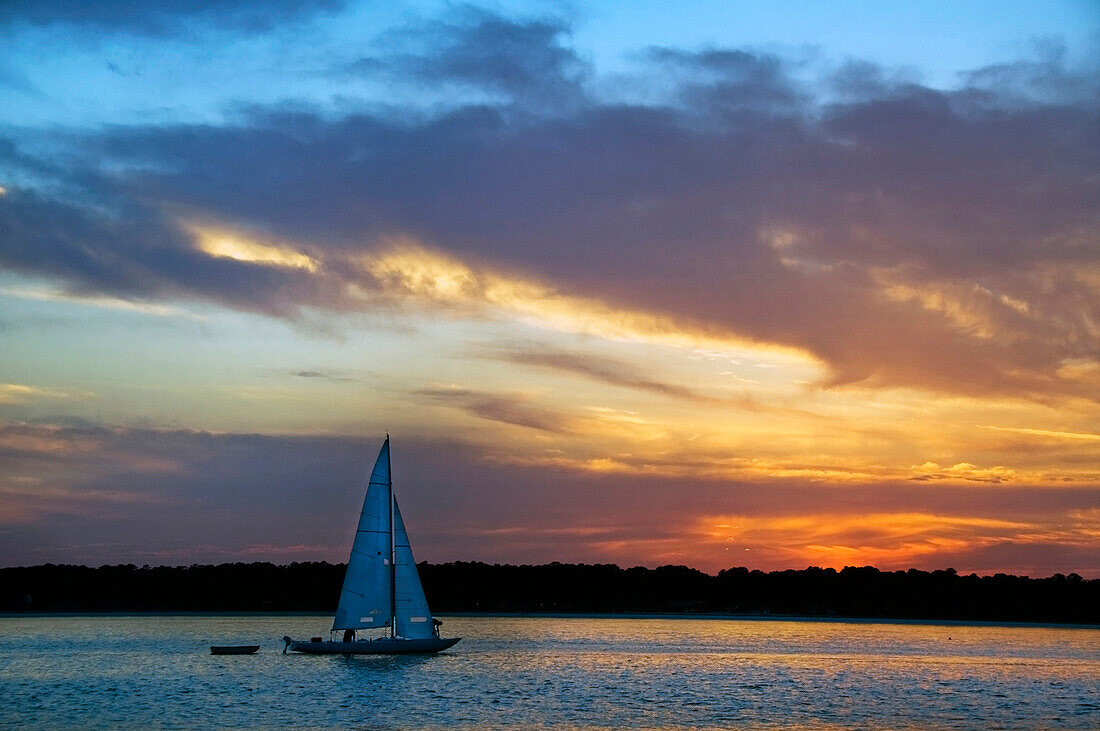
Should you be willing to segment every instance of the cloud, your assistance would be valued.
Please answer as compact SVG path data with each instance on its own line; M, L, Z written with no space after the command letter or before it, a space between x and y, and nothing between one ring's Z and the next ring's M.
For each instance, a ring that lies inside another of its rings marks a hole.
M689 52L668 48L651 48L647 57L664 73L672 73L680 78L679 94L689 108L699 108L718 117L746 112L753 112L777 116L782 114L797 113L807 100L789 74L790 64L774 54L754 53L737 49L710 49L699 52Z
M215 258L225 258L242 262L293 269L304 269L310 272L317 272L318 262L307 254L294 250L291 246L258 241L228 232L208 229L200 226L193 226L191 230L199 250Z
M106 30L156 36L181 33L180 22L186 20L198 21L245 31L266 31L280 24L301 19L322 11L329 12L337 10L345 4L344 0L289 0L275 4L242 0L149 0L142 2L128 2L124 0L100 0L90 3L79 0L6 0L0 7L0 23L20 23L43 26L62 24L99 27Z
M13 188L0 202L0 266L68 281L78 291L134 300L194 298L280 317L298 318L303 307L342 311L393 306L395 291L468 315L470 299L508 301L505 316L539 319L566 303L572 325L597 311L603 333L618 319L647 320L649 332L768 344L799 351L825 364L824 386L914 387L957 394L1039 400L1100 399L1100 381L1074 376L1065 365L1093 357L1100 334L1095 130L1100 121L1096 103L1065 91L1067 77L1095 86L1095 75L1049 59L1028 71L1030 88L1050 82L1047 95L1009 93L1017 77L989 69L956 91L933 90L867 65L848 70L847 92L838 99L795 81L795 65L778 57L735 49L653 49L648 56L655 93L646 103L609 98L588 88L559 21L516 21L473 11L408 33L415 51L399 48L373 61L387 67L412 59L408 74L426 81L443 78L495 90L508 98L471 100L461 95L427 113L394 109L333 115L281 109L252 110L228 125L135 126L102 130L75 141L65 165L9 148L6 159L47 170L77 196ZM180 214L254 229L263 248L210 249L179 221ZM422 242L458 279L379 269L399 237ZM565 86L578 102L514 108L515 98L553 98Z
M149 312L149 301L168 298L199 299L282 317L292 317L304 303L326 301L322 283L310 277L308 269L278 266L262 259L249 261L227 256L213 256L201 250L187 232L156 213L131 206L114 217L44 197L33 191L18 190L0 199L0 227L6 244L0 250L0 266L14 271L47 274L67 280L72 288L60 296L88 302L115 304L121 299Z
M566 350L532 342L528 343L499 344L480 350L483 357L575 375L610 385L643 391L721 409L739 409L751 412L763 412L815 419L824 418L817 414L789 407L766 405L747 395L728 397L712 395L683 385L649 377L636 367L628 363L579 351ZM612 460L603 460L596 464L596 468L631 470L632 465ZM734 378L739 382L750 384L760 383L752 379ZM621 429L625 426L620 415L614 428ZM605 421L611 417L605 409L603 416ZM635 417L635 424L642 422ZM602 425L595 430L603 430Z
M1056 571L1096 575L1097 508L1094 490L1076 488L962 484L945 491L942 485L865 480L830 489L781 476L762 482L576 470L547 463L536 469L507 462L508 444L494 440L475 448L456 435L440 438L394 435L393 446L399 498L422 561L479 560L510 563L555 560L636 564L684 563L712 571L740 564L767 569L873 563L890 568L953 566L961 571L992 569L1047 575ZM0 423L0 560L9 565L53 562L179 562L243 560L345 559L367 475L382 437L267 435L112 426ZM485 396L438 386L430 391L461 408Z
M989 468L981 468L971 463L961 462L948 467L942 467L934 462L926 462L913 468L914 476L910 479L919 480L965 480L981 482L998 483L1016 478L1016 471L1002 466L997 466Z
M497 394L468 389L456 384L433 386L413 391L412 396L460 409L481 419L550 432L562 432L567 426L569 421L565 416L537 406L531 403L529 398L519 394Z
M978 424L977 427L983 429L1042 437L1059 440L1077 440L1100 441L1100 434L1060 431L1040 429L1011 427L1002 427Z
M557 349L532 343L522 346L491 348L486 351L486 356L516 364L533 366L575 374L612 385L641 390L674 398L714 404L723 403L723 400L703 394L683 386L646 377L636 368L629 364L588 354Z
M63 400L83 400L95 398L95 394L88 392L45 388L23 384L5 383L0 383L0 404L18 403L40 399Z
M0 423L0 458L6 467L0 481L0 547L14 556L9 562L52 560L100 561L208 544L232 551L270 539L269 529L280 523L278 542L289 545L308 543L294 538L316 530L319 505L331 498L353 511L363 484L362 443L346 438L273 437L180 430ZM328 535L318 533L340 544L347 525ZM248 526L254 522L268 525L258 533ZM298 530L307 523L312 529Z
M337 382L342 382L353 381L354 379L341 373L342 372L323 370L298 370L290 372L290 375L301 378L314 379Z
M590 71L574 51L559 41L570 32L569 26L557 19L516 21L470 6L461 6L451 10L443 20L436 20L390 32L376 42L390 51L387 55L364 57L344 67L342 71L368 75L385 73L394 78L426 85L459 84L503 95L504 99L519 103L536 104L544 108L575 104L581 101L581 85Z
M1052 100L1072 99L1088 104L1095 103L1100 86L1096 78L1082 78L1066 71L1067 52L1063 42L1052 40L1033 41L1033 58L1023 59L993 65L962 74L969 87L1015 96L1028 101L1048 102Z
M170 305L128 300L116 297L92 294L84 295L46 287L9 287L0 289L0 295L49 302L62 302L94 307L135 312L162 317L182 317L192 319L201 319L200 316Z

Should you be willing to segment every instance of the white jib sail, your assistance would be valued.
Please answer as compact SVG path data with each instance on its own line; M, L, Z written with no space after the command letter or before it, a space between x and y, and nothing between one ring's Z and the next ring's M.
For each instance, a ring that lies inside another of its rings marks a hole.
M431 615L420 580L408 537L400 512L395 502L394 507L396 563L396 635L412 639L433 637L434 629Z

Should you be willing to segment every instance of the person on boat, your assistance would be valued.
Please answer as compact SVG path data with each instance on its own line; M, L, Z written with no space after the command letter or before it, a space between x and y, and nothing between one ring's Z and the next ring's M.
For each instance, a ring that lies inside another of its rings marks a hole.
M435 637L440 637L440 626L442 625L442 621L438 619L433 617L432 619L433 625L433 633Z
M356 638L356 631L353 629L346 629L343 635L343 642L354 642Z

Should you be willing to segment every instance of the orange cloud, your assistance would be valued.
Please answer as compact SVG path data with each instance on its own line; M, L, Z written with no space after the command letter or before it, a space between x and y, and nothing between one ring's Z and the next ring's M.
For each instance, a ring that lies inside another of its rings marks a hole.
M873 565L881 567L908 567L924 563L938 555L972 554L977 550L1004 543L1027 544L1095 545L1097 533L1100 529L1100 514L1049 515L1044 521L1029 521L911 512L902 513L878 512L863 514L828 513L772 517L725 515L700 518L693 531L700 541L713 551L733 548L734 554L748 550L758 562L763 557L789 565L815 565L838 568L848 565Z

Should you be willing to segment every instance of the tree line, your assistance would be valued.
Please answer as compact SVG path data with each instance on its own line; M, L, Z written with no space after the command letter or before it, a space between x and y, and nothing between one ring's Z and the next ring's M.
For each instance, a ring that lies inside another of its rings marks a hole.
M437 564L421 563L418 568L433 612L540 613L705 613L985 621L1008 621L1100 624L1100 579L1086 580L1074 573L1036 579L999 573L991 576L961 575L952 569L932 571L881 571L873 567L819 568L766 572L737 567L721 571L715 576L683 566L621 568L610 564L489 565L478 561ZM311 611L334 612L347 565L305 561L281 566L268 563L236 563L179 567L120 565L93 567L54 564L0 569L0 612L253 611Z

